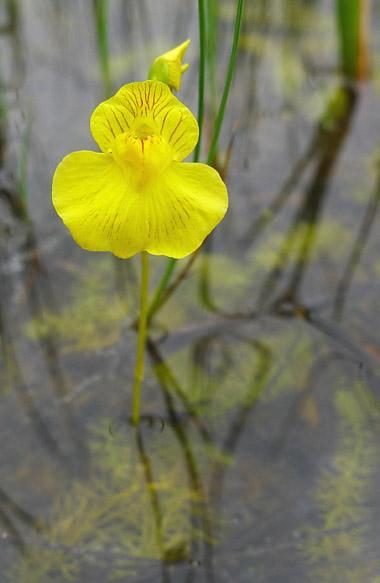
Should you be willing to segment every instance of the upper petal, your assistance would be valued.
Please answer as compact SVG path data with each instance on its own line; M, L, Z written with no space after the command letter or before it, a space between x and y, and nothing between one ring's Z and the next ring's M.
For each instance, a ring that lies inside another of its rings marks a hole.
M148 224L144 217L145 209L144 199L129 186L128 178L113 159L112 155L85 151L70 153L58 166L54 175L52 191L53 205L74 239L82 248L93 251L110 251L123 258L129 257L144 249L147 240Z
M93 112L90 123L91 133L103 152L111 152L115 138L119 135L132 130L136 122L146 119L156 127L157 131L173 149L175 160L179 161L185 158L194 148L198 140L198 124L190 110L179 101L171 92L167 85L158 81L148 80L149 81L130 83L125 85L112 97L98 106Z
M156 184L156 188L149 198L150 207L149 212L151 225L146 246L147 251L156 255L164 255L176 258L182 258L196 250L210 233L223 218L228 208L228 196L226 187L216 170L204 164L196 163L172 163L160 177Z

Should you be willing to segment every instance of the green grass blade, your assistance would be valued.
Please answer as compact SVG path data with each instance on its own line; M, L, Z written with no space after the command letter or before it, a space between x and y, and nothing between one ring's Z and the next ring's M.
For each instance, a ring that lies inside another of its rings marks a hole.
M94 10L96 25L96 31L98 51L99 58L104 92L105 97L110 97L112 94L112 86L110 70L109 48L108 35L108 0L94 0Z
M233 39L230 57L223 91L221 100L216 117L211 143L207 159L207 163L211 165L215 160L218 143L221 130L224 119L225 111L231 85L236 64L241 27L243 16L244 0L238 0L234 28Z
M336 0L336 12L337 26L340 49L341 68L344 75L348 78L354 80L362 78L366 76L368 67L368 25L367 20L368 0Z

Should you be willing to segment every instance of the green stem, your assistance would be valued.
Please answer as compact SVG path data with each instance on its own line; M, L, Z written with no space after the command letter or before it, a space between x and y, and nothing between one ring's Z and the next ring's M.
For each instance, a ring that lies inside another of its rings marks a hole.
M149 274L149 267L148 252L141 252L141 273L140 296L140 308L138 334L136 364L134 374L133 395L132 418L132 422L135 426L139 423L140 415L140 406L142 381L144 377L144 357L147 332L148 300Z
M199 137L194 153L193 162L198 162L200 152L202 135L204 111L205 76L206 64L206 13L205 0L198 0L199 33L199 51L200 59L198 81L198 115Z
M207 159L207 164L211 165L215 160L217 147L221 129L224 118L225 110L233 77L236 64L239 40L243 14L244 0L238 0L234 29L232 46L231 51L222 97L216 117L211 143Z
M152 300L150 303L148 311L148 322L154 314L159 306L161 302L161 298L164 292L167 287L170 280L176 264L176 259L170 257L167 262L166 268L164 273L156 289Z

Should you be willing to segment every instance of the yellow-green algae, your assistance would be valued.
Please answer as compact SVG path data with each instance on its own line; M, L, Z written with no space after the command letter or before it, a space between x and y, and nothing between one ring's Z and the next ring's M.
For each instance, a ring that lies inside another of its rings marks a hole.
M370 514L368 503L374 484L373 480L378 458L374 430L370 423L370 408L372 412L376 411L368 402L368 394L359 384L355 391L337 390L335 401L339 418L338 441L334 455L329 468L322 471L314 493L314 499L318 509L318 525L304 529L305 539L299 547L310 565L312 580L329 583L333 581L344 581L348 583L361 583L365 581L374 581L373 577L379 568L379 561L372 557L367 547L368 535L368 521Z
M100 570L103 560L113 567L107 570L107 581L123 579L132 571L135 558L156 559L172 562L190 560L193 545L212 544L215 540L212 526L216 518L209 513L205 492L202 488L202 474L211 462L225 463L215 448L206 447L199 441L192 439L191 444L180 443L168 426L163 433L155 432L155 438L143 438L145 461L135 442L135 434L124 426L105 421L96 432L92 444L92 475L85 481L74 481L71 486L56 497L43 534L38 536L28 547L26 553L13 564L9 574L10 580L15 583L50 583L52 576L62 581L77 581L83 567L87 569L95 558ZM158 500L159 525L155 510L152 506L152 496ZM193 458L192 477L189 473L188 457ZM147 479L146 460L150 467L152 480ZM198 482L194 484L194 477L198 473Z
M71 301L56 312L45 308L43 312L29 322L27 326L27 335L33 339L41 339L52 334L56 341L61 344L64 351L88 351L100 349L114 344L119 338L123 323L128 315L126 300L118 295L112 288L111 284L113 280L112 265L109 260L97 261L96 265L92 260L86 270L79 275L74 283L71 293Z

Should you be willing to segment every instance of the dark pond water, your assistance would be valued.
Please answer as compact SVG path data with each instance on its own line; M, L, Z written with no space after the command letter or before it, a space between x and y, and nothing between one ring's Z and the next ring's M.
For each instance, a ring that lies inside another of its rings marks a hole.
M344 85L339 74L339 53L332 0L270 0L247 3L239 59L220 148L223 155L234 137L227 178L230 195L230 212L180 287L157 316L152 328L143 393L143 422L138 432L128 424L134 356L138 261L119 262L107 254L90 254L77 247L53 212L50 196L51 177L58 161L69 151L94 147L88 129L89 114L107 91L107 65L114 90L129 80L144 79L153 56L191 36L193 40L181 97L196 112L197 95L197 2L111 0L109 30L110 54L101 61L93 3L89 0L1 0L0 15L0 583L103 582L223 583L228 582L380 582L380 392L379 275L380 123L379 8L374 1L370 51L371 77L366 83ZM219 96L230 45L234 4L219 2ZM153 286L166 266L166 259L153 258Z

